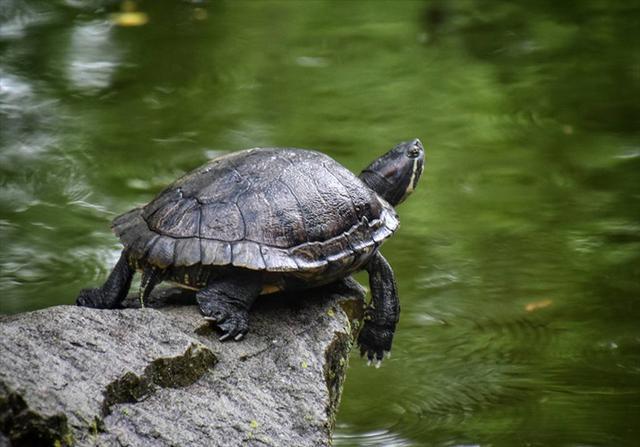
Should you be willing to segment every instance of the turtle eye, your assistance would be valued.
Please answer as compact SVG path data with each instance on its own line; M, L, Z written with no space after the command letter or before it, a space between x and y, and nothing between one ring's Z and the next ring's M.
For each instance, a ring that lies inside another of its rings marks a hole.
M420 153L420 149L418 146L414 145L407 150L407 156L411 158L416 158L418 157Z

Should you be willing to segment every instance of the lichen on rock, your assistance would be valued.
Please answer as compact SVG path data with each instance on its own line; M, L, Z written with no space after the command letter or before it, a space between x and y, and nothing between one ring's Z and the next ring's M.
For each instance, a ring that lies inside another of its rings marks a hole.
M187 349L184 354L173 357L164 357L155 359L146 367L141 375L128 371L120 377L107 385L104 394L104 400L102 406L102 415L107 416L111 411L111 407L116 404L127 403L134 403L149 395L156 387L171 388L185 387L192 384L201 377L206 371L214 366L217 361L216 356L207 348L200 344L192 344Z

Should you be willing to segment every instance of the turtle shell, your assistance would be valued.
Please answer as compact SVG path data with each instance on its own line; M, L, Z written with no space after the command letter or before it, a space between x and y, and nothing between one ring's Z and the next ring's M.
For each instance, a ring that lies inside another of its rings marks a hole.
M344 263L370 253L396 230L398 222L395 210L357 177L330 157L318 152L299 149L256 148L229 154L212 160L177 180L146 205L119 216L113 222L113 230L133 256L160 267L202 265L222 266L231 265L244 268L277 272L316 271L332 263Z

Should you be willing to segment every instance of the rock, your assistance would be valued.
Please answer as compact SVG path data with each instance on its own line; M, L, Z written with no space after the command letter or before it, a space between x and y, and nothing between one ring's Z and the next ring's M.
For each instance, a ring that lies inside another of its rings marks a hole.
M99 310L70 306L58 306L34 312L0 317L0 444L46 446L88 445L109 446L235 446L329 445L351 346L361 318L363 289L351 279L330 287L288 295L261 296L252 313L251 330L242 342L219 342L217 330L202 318L194 302L193 293L168 289L154 295L145 309Z

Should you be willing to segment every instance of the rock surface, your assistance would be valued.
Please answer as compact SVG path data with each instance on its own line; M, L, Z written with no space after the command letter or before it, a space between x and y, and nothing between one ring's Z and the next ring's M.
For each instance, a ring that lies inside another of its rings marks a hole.
M0 445L199 446L284 446L328 446L354 334L361 319L363 290L354 280L348 280L326 288L289 295L260 297L252 313L251 329L244 341L220 343L216 329L203 319L193 303L193 294L172 289L162 291L153 297L146 309L97 310L72 306L58 306L34 312L0 317Z

